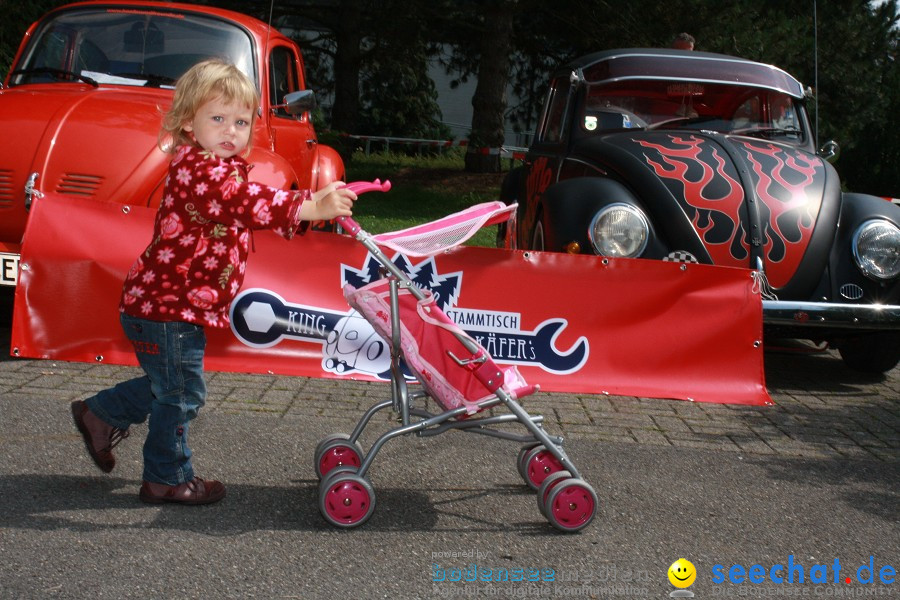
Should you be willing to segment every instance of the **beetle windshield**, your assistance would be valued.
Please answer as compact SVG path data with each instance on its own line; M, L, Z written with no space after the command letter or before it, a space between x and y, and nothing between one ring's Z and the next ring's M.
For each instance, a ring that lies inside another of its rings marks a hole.
M582 115L582 130L586 132L637 127L649 129L673 128L703 130L771 138L776 137L789 143L803 143L806 135L806 123L801 117L803 108L799 101L784 92L768 88L703 82L652 80L628 80L589 85Z
M109 84L143 86L173 86L178 77L194 64L209 57L219 57L234 63L253 80L257 80L253 65L252 44L249 35L237 26L218 19L183 13L160 10L120 9L96 9L92 8L61 12L40 26L22 59L12 70L11 85L30 83L80 80L96 85Z

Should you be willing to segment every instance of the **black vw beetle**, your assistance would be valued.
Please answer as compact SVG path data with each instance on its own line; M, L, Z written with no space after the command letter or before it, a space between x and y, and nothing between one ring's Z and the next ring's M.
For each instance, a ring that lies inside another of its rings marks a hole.
M900 207L872 195L842 192L838 174L828 161L836 158L838 146L830 141L817 153L801 83L774 66L719 54L665 49L631 49L597 52L567 64L553 74L536 133L523 165L511 171L503 182L502 197L508 203L519 202L515 237L518 248L734 266L756 270L763 289L763 319L767 336L806 339L836 347L849 368L872 372L887 372L900 362Z

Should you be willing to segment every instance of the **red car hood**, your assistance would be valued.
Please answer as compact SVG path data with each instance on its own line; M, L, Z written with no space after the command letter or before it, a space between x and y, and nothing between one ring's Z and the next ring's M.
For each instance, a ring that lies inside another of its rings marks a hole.
M26 213L24 209L24 185L30 174L39 173L36 187L42 191L119 203L148 204L151 194L164 178L166 157L157 147L161 108L167 108L171 101L171 90L107 87L96 88L78 84L46 84L16 87L0 91L0 126L6 142L0 146L0 241L15 243L23 230Z

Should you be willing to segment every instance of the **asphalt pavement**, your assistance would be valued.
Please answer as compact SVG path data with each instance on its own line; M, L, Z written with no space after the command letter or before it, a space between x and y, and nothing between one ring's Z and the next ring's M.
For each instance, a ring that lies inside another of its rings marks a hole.
M312 455L317 442L329 432L349 432L367 407L390 396L387 384L210 372L210 399L191 429L197 474L225 481L229 494L220 504L197 507L143 505L138 499L143 425L117 448L118 465L110 475L99 472L87 456L70 416L69 403L139 372L129 367L0 358L0 598L392 598L497 597L668 598L676 590L666 572L682 556L696 568L693 597L900 597L900 548L898 494L900 475L900 368L877 378L847 371L834 353L804 347L766 353L767 384L776 406L755 407L581 394L537 394L524 402L530 413L544 414L547 431L564 436L567 453L596 491L601 503L596 519L579 534L560 534L549 525L515 469L517 444L454 431L431 438L405 436L386 443L369 472L377 498L372 518L357 530L334 530L319 514ZM364 446L396 424L386 415L376 417L363 438ZM8 348L9 328L0 324L0 343Z

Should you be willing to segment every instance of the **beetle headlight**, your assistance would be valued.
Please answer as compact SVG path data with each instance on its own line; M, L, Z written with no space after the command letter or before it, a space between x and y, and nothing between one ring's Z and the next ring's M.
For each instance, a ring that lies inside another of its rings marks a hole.
M887 280L897 277L900 272L900 229L892 223L884 220L869 220L861 225L854 235L852 245L854 258L858 267L867 277L877 280Z
M622 203L616 203L605 207L595 215L590 225L589 234L593 247L596 253L603 256L613 257L632 258L640 255L646 247L649 239L649 227L648 222L642 211L631 205Z

